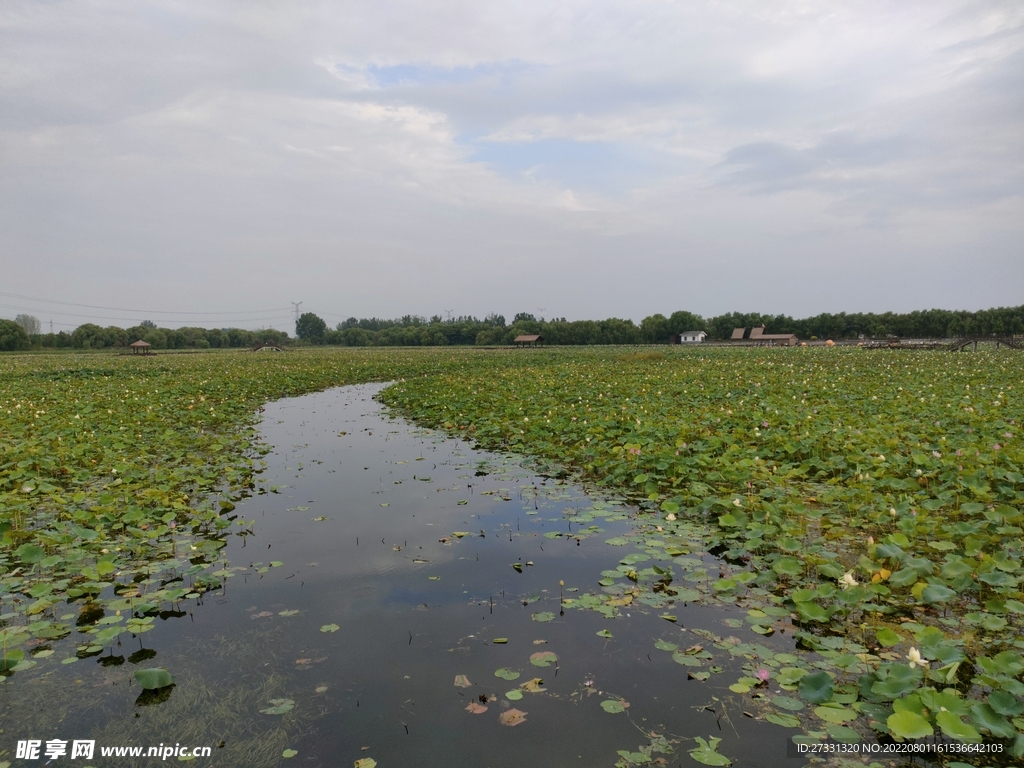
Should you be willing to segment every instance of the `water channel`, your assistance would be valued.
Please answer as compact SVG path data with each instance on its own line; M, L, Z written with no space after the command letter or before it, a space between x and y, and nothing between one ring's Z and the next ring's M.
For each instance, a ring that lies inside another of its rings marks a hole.
M184 743L213 746L213 756L193 761L203 766L350 766L362 758L382 767L607 766L664 738L673 751L649 753L669 766L697 765L688 754L696 736L722 738L720 749L737 766L802 765L785 754L789 731L755 718L728 688L739 673L739 661L703 682L655 643L692 647L702 640L693 630L703 628L788 651L792 641L780 636L767 639L726 621L744 611L674 604L675 624L644 605L625 606L616 619L562 602L600 591L600 572L615 568L632 549L605 545L607 540L631 531L630 505L534 470L514 457L484 453L456 440L391 417L373 397L384 385L361 385L270 403L263 414L262 439L272 448L259 481L264 492L238 502L235 513L253 522L250 536L231 536L224 553L224 586L161 614L153 631L137 638L123 636L117 650L68 665L50 665L11 677L0 689L4 739L96 738L98 745ZM160 701L141 700L131 672L140 666L165 666L175 677L175 687ZM154 765L154 759L121 759L110 765Z

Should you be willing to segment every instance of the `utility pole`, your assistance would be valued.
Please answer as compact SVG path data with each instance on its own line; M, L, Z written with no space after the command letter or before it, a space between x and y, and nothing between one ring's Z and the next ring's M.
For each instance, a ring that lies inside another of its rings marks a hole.
M53 323L52 318L49 322L50 326L50 333L52 336L53 332Z
M290 302L294 307L295 317L295 321L297 325L299 319L300 313L300 308L303 302Z

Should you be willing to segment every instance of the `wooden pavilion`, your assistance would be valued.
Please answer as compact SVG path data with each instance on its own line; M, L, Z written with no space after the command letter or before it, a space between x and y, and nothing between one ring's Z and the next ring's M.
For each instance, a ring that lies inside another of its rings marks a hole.
M129 345L132 350L133 354L150 354L152 344L140 339Z
M545 343L542 335L520 335L513 340L517 347L534 346Z

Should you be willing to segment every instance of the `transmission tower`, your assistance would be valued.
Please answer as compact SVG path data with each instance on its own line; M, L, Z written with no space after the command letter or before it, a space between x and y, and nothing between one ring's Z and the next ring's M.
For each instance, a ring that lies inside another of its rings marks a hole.
M300 313L300 308L303 302L289 302L294 306L295 318L297 324L299 319Z
M450 322L452 321L452 315L454 311L454 309L446 309L448 310L444 310L447 316L447 321Z

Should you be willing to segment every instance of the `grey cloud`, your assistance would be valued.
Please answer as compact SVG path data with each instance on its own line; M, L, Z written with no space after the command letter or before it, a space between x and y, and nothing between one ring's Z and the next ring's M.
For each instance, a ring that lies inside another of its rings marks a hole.
M823 7L759 0L736 4L578 1L557 4L402 1L356 4L137 2L8 0L0 6L0 260L6 286L47 286L54 298L115 306L123 292L171 309L243 309L301 299L325 314L433 314L441 306L478 314L515 312L538 305L567 317L633 316L687 307L706 313L745 308L784 312L1010 304L1020 301L1024 140L1024 36L1021 13L1011 4L962 0L935 2L835 2ZM923 281L889 292L856 275L834 279L850 263L943 272L967 256L1007 276L997 286ZM546 172L530 174L531 144ZM757 269L766 261L783 267L767 275Z

